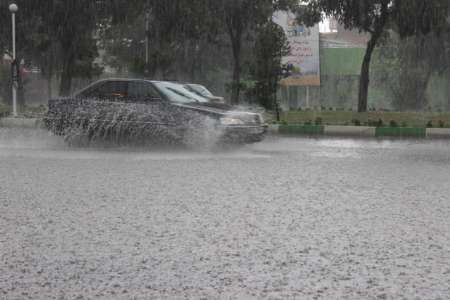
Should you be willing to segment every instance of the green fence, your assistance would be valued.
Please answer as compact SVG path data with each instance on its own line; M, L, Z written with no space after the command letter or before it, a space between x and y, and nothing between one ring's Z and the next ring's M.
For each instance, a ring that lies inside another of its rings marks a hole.
M313 135L323 135L324 133L324 126L316 125L280 125L279 129L279 133L284 134L294 134Z
M376 136L379 137L418 137L423 138L421 137L426 137L426 128L417 128L395 127L378 127L380 128L376 128Z

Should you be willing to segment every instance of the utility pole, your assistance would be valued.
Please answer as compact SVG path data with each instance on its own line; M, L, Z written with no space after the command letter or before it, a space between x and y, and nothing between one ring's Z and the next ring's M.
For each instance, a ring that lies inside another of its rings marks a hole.
M10 13L11 11L12 21L12 48L13 55L12 60L13 58L12 65L12 95L13 113L13 117L17 117L17 96L18 78L19 74L18 73L18 65L16 59L16 27L15 14L16 14L18 10L18 6L16 4L12 3L9 7Z

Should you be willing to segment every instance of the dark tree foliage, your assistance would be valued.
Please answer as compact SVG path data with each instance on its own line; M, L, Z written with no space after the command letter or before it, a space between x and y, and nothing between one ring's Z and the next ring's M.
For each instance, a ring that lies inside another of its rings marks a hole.
M418 36L419 34L425 35L431 32L438 34L436 35L444 34L448 26L447 20L448 18L448 11L450 7L450 4L448 0L395 0L392 6L393 22L394 29L399 33L402 38L414 35Z
M129 15L135 17L121 18L120 22L112 22L101 31L101 41L104 48L111 54L109 63L120 70L123 64L130 66L133 73L143 74L146 67L149 71L148 77L163 79L172 79L181 73L183 74L190 73L191 77L195 78L200 56L204 54L205 45L212 43L217 31L216 21L209 16L207 2L206 0L196 1L179 0L169 1L158 0L146 3L143 7L128 5ZM149 40L149 65L145 66L145 37L147 33ZM149 31L145 32L146 14L149 13Z
M282 57L287 55L289 52L289 45L283 29L272 21L259 28L254 48L254 60L251 72L252 77L255 79L256 83L254 90L254 95L262 106L268 109L276 109L276 93L279 81L282 74Z
M321 19L323 13L328 16L332 16L347 28L352 29L356 29L370 34L370 38L362 64L360 82L358 102L358 111L363 112L367 111L367 102L369 82L369 74L370 64L373 52L386 30L391 28L398 31L402 38L417 34L418 32L427 33L431 31L440 32L445 25L446 21L449 2L448 0L311 0L306 7L299 11L299 20L308 24L313 24Z

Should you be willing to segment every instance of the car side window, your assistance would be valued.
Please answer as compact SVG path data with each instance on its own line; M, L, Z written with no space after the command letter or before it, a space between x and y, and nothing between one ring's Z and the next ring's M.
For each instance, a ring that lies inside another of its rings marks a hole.
M148 101L157 100L161 99L161 97L154 87L149 83L145 82L129 82L128 85L128 96L133 99L135 100Z
M123 81L109 81L101 84L97 87L95 87L89 91L86 95L82 96L114 101L128 96L128 90L127 82Z

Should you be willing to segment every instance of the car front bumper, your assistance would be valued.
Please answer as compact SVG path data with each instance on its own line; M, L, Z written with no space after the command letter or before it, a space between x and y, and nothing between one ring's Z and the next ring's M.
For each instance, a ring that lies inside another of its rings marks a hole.
M223 132L222 138L224 142L233 143L255 143L259 142L263 140L268 130L268 125L235 125L233 126L221 126L220 128Z

